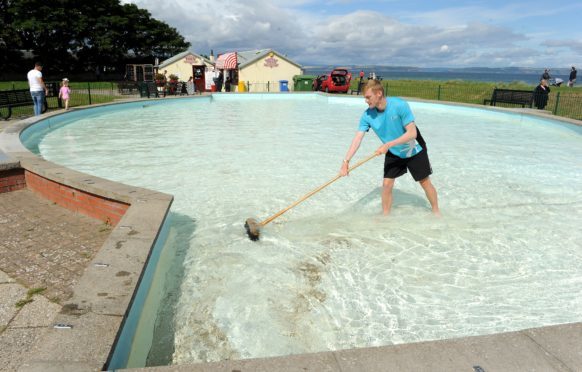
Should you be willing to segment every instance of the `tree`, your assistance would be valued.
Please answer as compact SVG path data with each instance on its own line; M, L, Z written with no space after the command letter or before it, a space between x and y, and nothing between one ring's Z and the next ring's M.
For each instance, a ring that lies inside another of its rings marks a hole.
M166 24L151 17L150 13L146 10L140 9L133 4L124 4L125 17L128 21L130 28L126 30L124 38L127 42L127 50L137 57L144 57L148 56L164 59L183 51L189 47L190 43L186 42L176 29L171 27Z
M68 1L57 0L50 3L38 0L13 0L7 11L12 18L12 27L17 35L16 43L24 50L32 51L36 59L41 60L53 69L62 66L70 65L73 58L70 52L70 43L75 31L72 19L67 12Z
M8 10L9 6L11 5L11 1L5 0L0 0L0 75L8 70L12 70L21 63L22 55L20 51L21 48L18 42L18 36L13 27L12 26L12 17Z
M99 69L103 66L122 65L127 58L150 58L152 62L156 57L165 58L191 46L176 30L165 23L153 18L147 10L140 9L133 4L122 5L119 0L101 0L97 2L78 0L0 0L0 9L3 13L0 17L0 26L11 25L0 30L0 50L28 50L53 71L83 71ZM2 64L8 58L2 52ZM6 45L2 47L2 40Z

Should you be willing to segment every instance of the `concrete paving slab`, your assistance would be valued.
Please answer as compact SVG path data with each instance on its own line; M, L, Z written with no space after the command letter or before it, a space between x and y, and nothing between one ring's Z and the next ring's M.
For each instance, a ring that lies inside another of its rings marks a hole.
M61 306L51 302L43 296L33 296L33 302L26 304L10 323L9 328L40 327L48 327L53 324L53 320L61 308Z
M126 370L133 372L229 372L238 371L243 372L247 371L262 372L282 371L287 372L306 372L310 371L319 372L341 372L340 368L334 355L332 352L319 353L296 355L291 355L283 357L250 359L242 360L233 360L210 363L204 363L176 366L161 366Z
M472 337L431 342L426 342L385 347L357 349L336 352L340 366L342 371L415 371L419 370L436 371L471 371L478 367L485 371L569 371L560 361L542 349L528 337L519 331L495 335Z
M263 372L277 371L296 372L312 371L321 372L331 372L340 371L339 365L334 354L330 352L318 353L298 355L291 355L279 358L257 359L253 359L230 361L228 366L230 370Z
M582 371L582 323L574 323L526 330L524 333L530 337L543 349L555 356L569 368L573 371Z
M112 231L109 237L86 270L76 286L75 296L69 300L64 308L74 307L75 311L82 313L89 311L99 314L103 314L124 316L133 295L135 287L141 277L148 254L156 238L159 226L170 207L171 198L163 202L159 201L147 202L143 205L155 205L148 208L140 206L136 208L132 206L128 211L118 226ZM107 266L97 266L103 264Z
M74 296L65 303L64 312L71 310L73 314L85 313L91 311L97 314L104 314L122 316L126 313L127 308L131 300L136 285L140 277L144 262L137 259L129 259L125 257L117 257L122 260L122 264L114 260L110 260L104 259L101 251L96 257L94 263L100 263L113 262L110 266L104 267L88 267L83 276L76 287Z
M4 170L8 170L12 169L19 168L20 164L19 162L6 154L2 151L0 149L0 171Z
M457 354L452 356L464 358L481 367L486 371L504 370L517 371L567 371L568 369L554 356L544 350L522 331L473 337L442 341L446 345L453 345L457 351Z
M98 370L88 366L84 363L78 362L59 362L52 361L48 362L24 362L17 371L22 372L93 372Z
M26 360L28 364L32 365L45 363L50 366L57 362L66 365L70 363L85 365L94 370L100 370L107 359L111 347L117 334L122 318L117 316L110 316L89 313L78 316L58 314L54 320L55 324L61 324L72 325L71 329L56 329L52 327L48 327L44 337L33 346L30 358Z
M13 283L15 283L15 280L2 271L0 269L0 284Z
M26 297L27 290L22 286L18 284L14 283L0 285L0 298L2 299L0 302L0 327L6 326L12 319L21 309L16 307L16 303Z
M0 371L16 371L19 367L25 358L26 351L30 349L34 343L38 341L42 335L37 329L31 328L22 328L18 329L6 329L0 336Z

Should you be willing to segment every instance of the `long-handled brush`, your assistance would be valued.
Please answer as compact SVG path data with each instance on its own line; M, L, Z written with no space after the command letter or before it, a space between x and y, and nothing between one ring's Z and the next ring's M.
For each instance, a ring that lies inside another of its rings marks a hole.
M299 204L337 180L343 176L337 175L336 177L308 193L287 207L273 215L264 220L260 222L253 218L248 218L245 222L245 228L249 237L253 241L259 240L260 234L260 229L281 215ZM380 154L375 153L360 161L348 169L351 171L355 169L366 162L374 158Z

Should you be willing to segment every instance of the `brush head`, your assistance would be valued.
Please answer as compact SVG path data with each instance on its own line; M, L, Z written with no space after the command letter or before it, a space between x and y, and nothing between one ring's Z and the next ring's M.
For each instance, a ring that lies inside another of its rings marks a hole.
M256 241L259 240L260 232L260 226L258 222L254 219L252 218L248 218L245 222L245 228L247 233L249 237L252 241Z

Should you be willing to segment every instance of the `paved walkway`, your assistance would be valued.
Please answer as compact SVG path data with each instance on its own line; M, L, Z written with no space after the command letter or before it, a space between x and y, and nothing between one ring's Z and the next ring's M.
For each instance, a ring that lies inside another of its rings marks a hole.
M110 232L110 228L99 221L80 215L60 207L47 200L37 196L29 190L22 190L0 194L0 267L0 371L13 371L17 370L25 355L51 324L55 316L61 309L60 305L71 296L73 288L91 259L100 248Z

